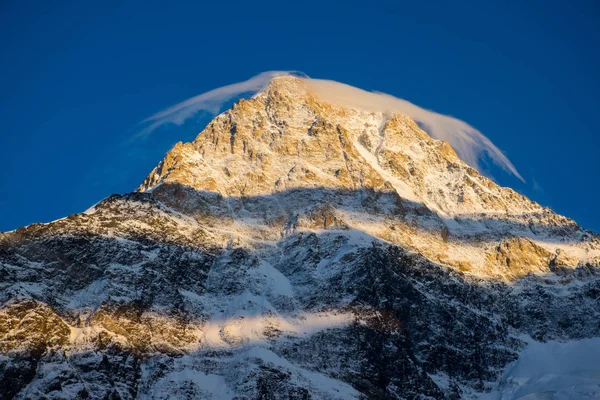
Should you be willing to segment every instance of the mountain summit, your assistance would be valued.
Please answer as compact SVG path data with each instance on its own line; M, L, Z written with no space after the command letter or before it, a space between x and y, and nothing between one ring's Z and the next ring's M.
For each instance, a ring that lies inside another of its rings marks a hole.
M469 274L510 279L532 272L550 272L549 261L558 251L561 258L554 263L574 268L581 262L600 261L600 248L597 241L587 241L595 235L579 228L575 222L556 214L508 188L502 188L461 161L447 142L434 140L405 114L363 111L324 102L299 78L288 76L273 79L267 89L249 100L241 100L230 110L216 117L192 143L178 143L144 181L138 190L142 192L151 191L156 198L189 216L217 215L223 227L223 217L228 217L236 239L237 231L247 237L276 240L296 229L327 229L334 219L337 226L360 231L425 255L433 261L458 268ZM499 244L512 251L512 265L500 255ZM246 219L253 220L247 232L241 224Z
M230 399L475 398L494 388L503 370L529 342L600 337L600 237L508 188L502 188L462 161L447 142L434 140L405 114L354 108L325 101L301 77L275 77L265 90L214 118L192 143L177 143L134 193L110 196L87 211L49 224L36 224L0 235L0 398Z

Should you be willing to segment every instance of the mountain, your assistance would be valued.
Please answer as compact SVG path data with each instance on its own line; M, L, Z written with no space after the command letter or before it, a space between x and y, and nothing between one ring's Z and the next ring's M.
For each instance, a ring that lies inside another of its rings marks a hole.
M460 160L448 143L434 140L406 115L361 110L325 102L302 79L288 76L274 78L265 90L214 118L192 143L178 143L133 193L111 196L84 212L47 224L35 224L0 235L0 398L35 399L87 398L92 399L225 399L478 398L495 389L506 368L530 343L600 338L600 237L508 188L500 187Z

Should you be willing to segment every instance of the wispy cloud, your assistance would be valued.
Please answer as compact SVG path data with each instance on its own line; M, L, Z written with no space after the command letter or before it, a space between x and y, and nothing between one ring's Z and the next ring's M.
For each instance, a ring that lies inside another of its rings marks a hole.
M420 107L405 100L383 93L366 91L355 87L334 81L315 79L304 79L311 91L327 102L370 111L376 111L389 113L394 112L404 113L423 126L425 130L433 138L449 142L460 158L468 164L480 170L480 161L484 155L506 171L511 173L524 182L523 178L507 157L482 133L462 120L449 116L440 114Z
M420 107L407 101L384 93L367 91L335 81L309 78L304 75L302 79L313 93L326 102L367 110L387 113L394 112L404 113L420 124L433 138L447 141L455 150L461 159L476 169L481 170L481 161L487 158L506 171L525 182L515 167L499 148L494 145L485 135L467 123L454 117L440 114ZM200 111L216 114L220 112L224 103L233 98L247 93L253 94L264 89L273 78L292 74L303 75L295 71L266 71L247 80L218 88L193 97L159 112L141 122L143 128L135 137L144 137L163 125L171 124L180 125Z
M188 99L161 111L151 116L140 123L144 127L135 137L143 137L148 135L161 126L169 124L181 125L188 119L201 111L205 111L214 114L218 114L223 104L234 97L247 93L254 93L260 91L265 88L273 77L288 75L295 71L267 71L253 77L245 81L223 86L201 94Z

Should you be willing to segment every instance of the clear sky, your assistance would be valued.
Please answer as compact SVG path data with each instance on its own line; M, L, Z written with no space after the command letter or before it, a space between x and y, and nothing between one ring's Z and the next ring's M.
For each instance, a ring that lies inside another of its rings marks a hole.
M204 114L180 127L155 131L147 140L130 140L139 129L138 123L161 109L213 88L241 81L266 70L299 70L314 78L332 79L366 89L386 92L430 109L462 119L480 130L502 149L523 176L526 183L495 169L489 171L498 183L510 187L596 231L600 231L600 142L597 120L600 116L600 5L595 1L433 2L368 1L356 2L263 2L258 1L166 2L151 1L61 2L3 0L0 4L0 153L0 232L35 222L46 222L82 211L108 195L133 191L175 142L192 140L210 118Z

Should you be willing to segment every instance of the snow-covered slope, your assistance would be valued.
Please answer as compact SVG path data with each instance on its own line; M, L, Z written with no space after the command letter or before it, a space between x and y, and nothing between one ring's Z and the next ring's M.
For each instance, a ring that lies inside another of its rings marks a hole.
M587 339L600 336L600 239L593 233L514 192L498 186L461 161L447 143L433 140L406 116L351 108L325 102L298 77L276 77L266 90L215 118L192 143L177 143L134 193L110 196L85 212L47 224L36 224L0 235L0 397L25 399L94 398L150 399L171 398L324 398L471 398L503 392L509 398L537 389L547 380L564 381L541 374L530 389L514 385L522 372L500 381L507 367L534 341Z
M527 346L519 355L519 359L510 364L500 381L497 389L483 397L489 400L529 399L533 400L552 399L577 400L582 399L600 399L600 338L594 338L565 342L550 341L543 343L532 341Z

